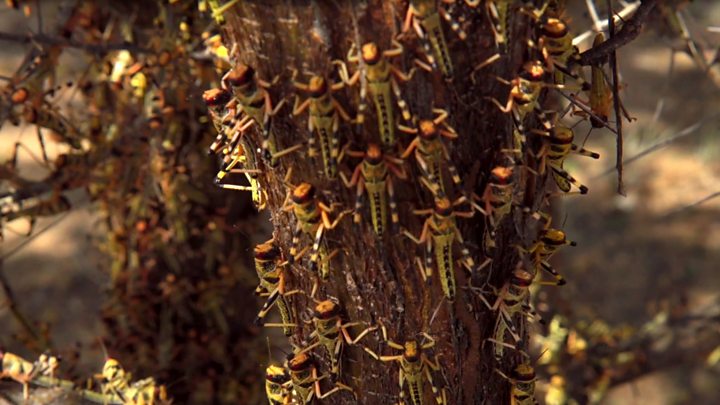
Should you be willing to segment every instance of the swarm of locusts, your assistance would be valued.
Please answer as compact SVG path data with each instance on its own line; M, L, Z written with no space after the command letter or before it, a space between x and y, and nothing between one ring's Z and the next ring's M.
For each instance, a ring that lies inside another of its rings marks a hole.
M255 391L241 383L256 372L253 363L226 353L237 349L239 340L247 342L244 350L262 353L263 343L251 344L252 318L245 312L222 307L231 300L242 308L242 291L253 289L253 278L243 278L249 268L242 259L248 241L234 226L252 206L209 183L217 170L214 161L207 156L207 144L215 137L201 96L204 89L221 84L219 78L230 66L212 18L193 1L122 4L118 2L41 2L43 34L33 38L27 54L14 73L0 79L0 122L5 132L11 125L23 125L23 135L0 167L0 224L6 236L21 232L22 246L64 217L69 210L90 206L98 214L92 226L100 230L96 242L106 258L107 286L90 293L109 296L99 311L106 328L105 343L111 356L98 370L89 389L82 376L67 371L74 369L73 356L44 339L28 314L17 312L20 341L37 354L48 352L53 364L31 356L2 352L1 376L29 386L59 387L78 392L89 401L110 404L165 403L161 387L150 376L168 385L176 403L210 403L219 398L228 403ZM81 68L71 84L61 80L66 54ZM26 176L23 158L34 157L46 174L42 178ZM14 2L34 22L40 12L35 2ZM6 271L10 271L6 260L13 252L9 243L2 253ZM3 333L0 344L6 350L11 333ZM3 294L2 311L13 298ZM21 10L1 12L22 17ZM244 305L255 302L250 295Z
M523 191L527 177L549 174L561 195L585 194L589 190L563 167L567 156L576 154L598 159L599 155L575 144L573 129L563 123L558 113L545 108L544 95L549 88L568 93L575 106L576 114L598 126L606 125L612 97L601 65L592 66L592 80L586 81L561 2L548 0L536 8L516 1L455 1L413 0L408 2L400 32L387 45L359 37L331 61L326 72L305 72L301 66L288 66L285 73L270 77L247 63L238 49L229 50L232 67L224 75L220 86L205 91L203 97L218 135L208 149L223 163L214 181L222 188L249 192L258 211L273 203L267 181L270 176L281 179L286 189L280 212L293 231L286 252L275 237L254 247L254 258L259 284L255 292L265 300L256 321L268 327L280 327L291 340L292 350L284 362L267 365L265 387L269 404L306 404L333 396L356 396L351 376L344 373L344 353L354 345L379 362L396 363L399 385L394 398L404 404L453 403L442 381L443 361L435 351L437 339L421 329L392 341L385 324L353 321L327 281L338 271L333 259L347 249L334 243L332 235L345 220L374 232L379 254L386 255L393 239L406 238L425 252L424 260L419 256L413 261L426 283L425 288L441 288L443 300L454 304L460 288L479 298L496 318L495 328L486 341L493 346L499 374L509 381L512 404L534 404L535 371L525 349L527 332L520 329L520 318L536 318L531 296L538 285L563 285L567 281L548 261L562 246L576 246L540 207L523 206ZM454 130L452 111L429 104L415 112L406 100L406 89L422 76L436 78L435 85L450 85L456 72L446 35L452 31L461 42L473 40L465 29L469 21L485 20L491 29L496 54L477 62L479 71L506 57L511 29L509 22L520 19L534 27L523 65L514 78L498 79L509 87L504 98L485 97L512 120L512 141L494 157L496 164L477 184L467 184L454 164L453 143L459 138L474 136ZM526 214L535 222L535 237L516 247L514 252L497 252L499 230L511 224L515 212ZM433 203L426 207L413 207L411 214L426 217L417 230L404 223L397 190L413 181ZM471 254L458 222L481 215L485 222L480 255ZM518 265L499 288L485 282L501 254L514 254ZM275 123L285 116L299 123L299 133L289 137ZM508 352L523 354L523 360L511 369L501 369ZM311 304L306 313L295 313L290 301L302 297ZM298 160L310 161L315 171L293 172ZM364 342L370 334L383 344L380 354ZM346 200L333 183L349 187L355 203ZM467 273L468 285L459 285L455 275L458 267ZM281 323L264 322L273 307L277 309ZM404 71L400 66L413 55L412 68ZM604 35L598 34L595 45L602 43ZM342 102L346 99L357 100L357 105ZM510 12L521 16L510 20Z
M396 34L387 44L360 36L334 49L325 71L312 72L291 63L282 74L270 75L246 61L239 47L225 46L219 34L190 23L209 13L219 28L238 1L170 1L162 4L143 37L134 38L133 23L100 13L92 1L72 9L60 34L102 46L106 38L122 32L123 44L145 44L141 52L106 50L98 53L88 68L101 79L72 84L88 102L85 120L70 120L49 100L61 87L54 82L54 70L63 45L37 46L2 91L1 121L34 123L40 131L53 132L69 150L52 161L42 154L51 175L38 183L25 179L16 170L17 153L26 148L18 142L13 157L0 168L9 185L1 194L2 222L54 215L72 208L65 192L83 187L100 206L110 235L101 247L111 256L111 301L103 310L112 349L130 356L135 369L163 370L162 382L185 384L188 403L245 403L238 376L224 372L255 366L237 354L261 352L255 348L232 346L251 329L221 303L240 295L246 275L237 271L244 245L233 230L232 203L222 199L231 190L249 194L257 211L279 206L276 220L290 225L290 237L282 241L281 232L251 249L258 282L255 293L264 300L254 323L281 329L293 348L283 362L272 362L265 368L265 391L269 404L308 404L338 396L357 397L345 353L350 350L388 366L400 385L389 392L387 402L453 404L451 388L443 371L444 358L436 352L439 338L423 328L390 337L390 324L352 320L334 289L338 259L349 252L333 238L347 223L374 234L376 252L385 259L400 242L412 246L411 261L428 288L441 292L437 308L473 297L496 322L486 341L496 361L496 372L507 380L512 404L534 404L535 371L527 349L523 318L538 318L532 304L538 286L567 283L549 261L562 246L576 246L551 220L546 196L539 204L526 204L529 179L552 179L559 195L586 194L589 189L563 167L572 153L598 159L599 155L575 144L573 128L544 102L550 89L572 99L574 117L605 127L613 101L602 63L592 66L591 80L586 80L561 0L531 2L488 0L411 0L405 4ZM468 178L456 168L456 143L478 135L455 130L458 122L451 109L407 94L422 79L436 86L450 86L459 74L451 42L474 40L481 27L489 30L491 56L475 59L472 75L508 58L515 25L532 26L521 66L511 77L497 78L501 93L482 96L496 113L508 119L512 134L503 149L484 155L491 162L487 171ZM27 397L28 385L73 389L92 402L123 405L169 403L165 388L151 377L135 380L115 358L108 357L98 376L99 389L77 388L77 384L58 378L59 359L48 352L32 362L2 351L0 377L20 382ZM501 230L514 226L517 216L530 218L534 236L502 251ZM482 226L481 246L468 245L462 222L476 220ZM509 275L496 272L509 255L517 264ZM424 206L403 204L412 188ZM288 135L282 122L296 121L299 132ZM314 171L292 170L297 161L306 162ZM270 179L285 186L282 196L270 187ZM310 304L304 312L294 311L296 299ZM492 272L503 281L500 286L490 283ZM281 322L265 322L276 310ZM167 33L170 26L180 30L177 38ZM379 343L379 348L367 344L369 336ZM199 149L215 161L201 160ZM434 317L420 321L428 327Z

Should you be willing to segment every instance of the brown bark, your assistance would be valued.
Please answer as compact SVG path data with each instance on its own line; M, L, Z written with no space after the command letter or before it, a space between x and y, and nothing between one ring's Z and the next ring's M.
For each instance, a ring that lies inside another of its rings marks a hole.
M332 261L332 275L321 286L318 298L336 297L344 307L349 321L388 325L388 337L399 343L424 331L436 338L443 376L437 384L448 389L450 404L508 403L509 384L493 370L509 370L518 354L508 350L503 366L494 361L490 342L496 318L466 287L470 280L456 264L457 297L453 305L444 300L436 270L429 286L425 286L413 261L424 250L396 232L379 241L374 234L365 211L362 226L354 229L350 218L326 234L330 249L341 248L343 253ZM271 92L274 102L286 96L292 105L289 67L334 77L332 60L345 58L352 41L363 43L372 40L387 50L407 9L407 1L374 1L362 2L286 1L242 1L226 13L225 39L228 46L238 46L239 62L255 67L261 79L281 78ZM450 111L449 123L461 136L453 142L447 142L466 188L481 194L491 168L504 162L501 150L511 143L511 119L485 98L494 97L505 103L509 90L494 77L514 78L522 64L528 31L526 18L514 12L510 19L512 30L510 50L500 61L480 71L471 79L472 68L496 52L492 32L484 12L477 12L470 17L467 41L461 41L449 28L445 30L456 72L452 82L445 82L438 73L421 72L401 89L414 115L428 119L434 106ZM268 206L275 229L274 236L287 254L296 220L292 214L279 210L288 190L282 180L289 167L294 168L293 185L305 180L315 185L326 202L341 202L344 208L353 208L354 196L339 180L328 181L321 173L323 164L294 156L282 159L277 169L265 168L261 180L270 197ZM380 363L355 346L345 350L341 380L352 387L357 395L357 402L347 393L336 394L327 403L391 403L398 400L398 363ZM492 284L501 285L517 263L515 244L524 239L525 220L519 209L499 232L492 264L477 275L474 285L481 286L492 267ZM431 207L434 201L420 183L415 163L410 157L405 166L413 168L408 182L396 182L401 225L417 235L422 227L422 217L413 216L411 210ZM310 138L305 115L292 117L287 107L273 120L273 130L281 149ZM483 263L483 220L481 214L470 220L457 221L476 262ZM340 128L341 145L350 140L363 148L369 140L378 140L372 111L361 135L353 134L349 124ZM543 182L524 175L516 190L526 190L523 205L535 207ZM413 34L404 43L406 54L394 63L407 72L414 56L423 59L423 48ZM313 280L307 268L296 263L288 288L309 291ZM351 111L357 108L357 88L335 92L340 102ZM306 314L314 303L300 294L290 298L296 314ZM384 354L400 354L390 348L383 348L375 334L361 343ZM291 339L298 346L308 341L311 327L306 324ZM327 369L327 357L323 348L316 351ZM406 147L412 137L399 135L401 146ZM435 403L426 387L426 403ZM347 173L354 168L345 164L339 168ZM439 310L432 324L430 318L439 305ZM303 234L304 245L311 242ZM369 99L368 110L374 110Z

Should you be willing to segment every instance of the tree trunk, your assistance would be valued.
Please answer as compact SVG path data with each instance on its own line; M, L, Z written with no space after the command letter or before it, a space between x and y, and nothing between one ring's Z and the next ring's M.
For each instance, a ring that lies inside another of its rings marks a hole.
M324 236L329 249L341 248L342 252L332 260L329 280L321 281L316 299L336 298L345 310L347 321L387 325L389 339L401 343L425 331L435 338L442 371L435 384L447 389L449 404L508 403L510 383L493 370L497 368L507 374L519 358L519 351L506 350L502 365L493 360L493 345L485 339L493 337L496 317L469 288L471 277L456 264L457 296L453 304L445 299L435 267L429 284L425 284L415 263L416 257L423 257L424 246L418 246L397 231L388 231L382 241L374 234L366 206L360 226L354 226L349 216ZM281 77L270 91L273 101L294 100L289 68L299 69L298 81L309 81L303 70L338 80L332 60L345 59L351 44L375 41L381 50L389 48L407 12L407 2L370 0L366 2L352 1L242 1L226 11L225 40L228 47L237 46L238 62L254 67L259 77L268 81ZM511 115L502 113L488 98L493 97L505 103L510 88L496 80L496 75L511 80L521 68L529 37L528 18L515 10L509 14L510 37L508 52L497 62L474 73L472 68L496 53L494 37L483 5L468 11L467 40L463 41L442 21L455 71L451 81L444 80L438 72L421 71L410 81L400 86L414 116L431 119L433 107L449 111L448 122L460 136L454 141L444 140L461 175L465 191L482 194L492 168L507 162L501 150L513 144ZM290 187L282 181L288 169L293 168L292 184L311 182L326 203L340 203L344 209L352 208L356 196L337 179L330 180L322 174L322 162L293 155L281 158L278 168L264 167L260 183L267 191L275 238L287 258L296 221L294 214L281 209ZM358 399L343 391L326 401L336 404L363 404L392 403L399 399L398 362L377 362L357 346L344 350L342 373L338 380L352 387ZM492 263L474 275L472 284L480 288L489 276L491 285L502 286L518 262L515 245L528 239L524 236L527 214L515 209L511 218L498 230ZM420 174L412 155L404 162L409 174L408 181L395 181L401 226L419 236L424 217L413 215L412 210L433 207L433 197L419 182ZM294 117L286 106L273 118L272 131L282 149L314 137L307 129L307 113ZM487 259L483 253L484 217L478 215L471 219L458 218L458 225L477 265ZM342 144L350 142L363 150L369 141L379 143L374 114L367 116L362 134L353 133L352 126L342 122L338 133ZM515 195L524 195L522 204L535 209L544 194L542 177L521 176L515 171ZM427 61L421 44L412 30L402 39L406 52L393 63L406 73L413 65L413 58ZM287 287L309 292L315 279L302 262L294 264ZM315 303L306 295L296 294L288 298L298 318L306 320ZM380 333L372 333L360 343L385 356L402 353L381 344ZM357 86L333 94L348 111L357 111ZM297 328L290 341L299 348L311 342L312 325L306 322ZM329 363L326 351L321 347L313 351L321 361L320 374L328 371ZM398 133L399 143L404 149L414 136ZM344 163L339 170L349 175L356 164ZM425 403L435 403L426 384ZM312 243L307 235L301 235L301 247ZM323 379L323 391L329 390L333 384ZM372 101L368 99L368 111L373 110ZM298 92L303 101L308 95ZM259 133L250 132L259 141ZM449 196L458 198L457 190Z

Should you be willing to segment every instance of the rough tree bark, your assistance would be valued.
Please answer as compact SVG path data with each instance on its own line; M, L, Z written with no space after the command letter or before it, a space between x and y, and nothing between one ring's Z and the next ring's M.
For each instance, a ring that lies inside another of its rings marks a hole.
M458 293L453 305L444 300L436 270L429 286L425 286L413 261L424 250L397 232L377 240L365 211L361 228L354 228L350 217L326 234L330 248L340 247L343 253L333 259L329 281L321 283L319 298L336 297L343 306L348 319L370 325L387 324L389 337L399 343L426 331L436 339L443 377L439 383L448 389L450 404L508 403L509 384L494 369L510 370L520 355L508 350L502 366L493 359L492 346L486 339L492 336L496 318L473 293L465 288L470 282L468 274L456 266ZM351 43L377 42L385 50L396 35L407 10L407 1L244 1L226 11L225 39L227 47L237 46L238 62L254 67L262 79L269 80L280 74L281 80L270 90L275 103L287 96L291 106L294 93L288 68L296 68L337 79L332 60L345 58ZM510 16L511 40L508 52L496 63L473 74L473 67L496 53L493 33L481 6L469 18L467 40L463 41L443 23L455 69L453 80L447 83L438 73L421 72L401 89L414 115L430 119L434 106L450 111L449 124L459 132L459 139L448 143L466 189L481 194L491 169L505 161L501 150L511 144L512 126L509 114L504 114L486 98L492 96L505 103L510 88L496 80L496 75L510 80L516 76L524 60L529 32L528 17L515 12ZM305 181L314 184L326 202L340 202L344 208L353 208L354 194L337 179L331 181L322 175L322 162L293 156L282 159L277 169L265 168L260 178L269 195L268 207L275 230L273 235L287 256L296 220L292 214L280 210L288 190L282 179L290 167L294 168L293 185ZM380 363L355 346L345 350L341 380L353 388L358 398L342 392L327 401L336 404L361 404L392 403L398 399L398 363ZM499 231L493 263L476 275L475 286L481 286L492 268L491 284L499 286L508 278L518 259L515 245L525 239L526 214L518 209ZM408 182L396 181L401 225L417 236L424 218L412 215L411 210L432 207L433 200L420 183L412 156L405 165L413 168ZM273 119L272 128L281 149L310 138L305 115L294 118L287 106ZM481 214L471 219L457 221L477 263L485 262L482 246L484 221ZM525 175L516 176L516 195L523 195L523 205L536 208L543 196L544 180ZM349 124L340 125L341 144L350 141L362 148L370 141L379 141L372 111L361 134L354 134ZM394 63L407 72L414 57L424 60L423 49L413 33L404 40L405 54ZM294 265L288 288L309 291L314 280L305 266ZM314 302L303 295L290 297L295 313L305 319ZM334 93L341 103L350 110L357 110L357 87ZM361 343L384 354L400 354L396 350L381 347L378 335L373 334ZM305 323L291 339L299 347L309 340L311 326ZM327 371L328 361L322 348L317 353ZM400 144L405 148L412 137L400 135ZM427 386L425 403L435 403ZM347 173L354 167L340 167ZM437 307L437 316L430 322ZM306 235L303 244L310 243Z

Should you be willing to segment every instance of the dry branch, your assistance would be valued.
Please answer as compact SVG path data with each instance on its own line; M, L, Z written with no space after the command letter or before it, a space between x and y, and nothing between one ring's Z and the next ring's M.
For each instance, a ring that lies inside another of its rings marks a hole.
M152 52L152 50L141 47L128 42L96 44L80 42L74 40L55 37L42 34L15 34L4 32L0 32L0 41L14 42L23 44L34 43L80 49L92 53L99 54L117 50L125 50L139 54Z
M603 64L608 58L613 51L633 41L640 33L650 13L657 4L656 0L643 0L635 13L621 28L614 37L605 42L582 53L579 58L577 63L582 65Z

